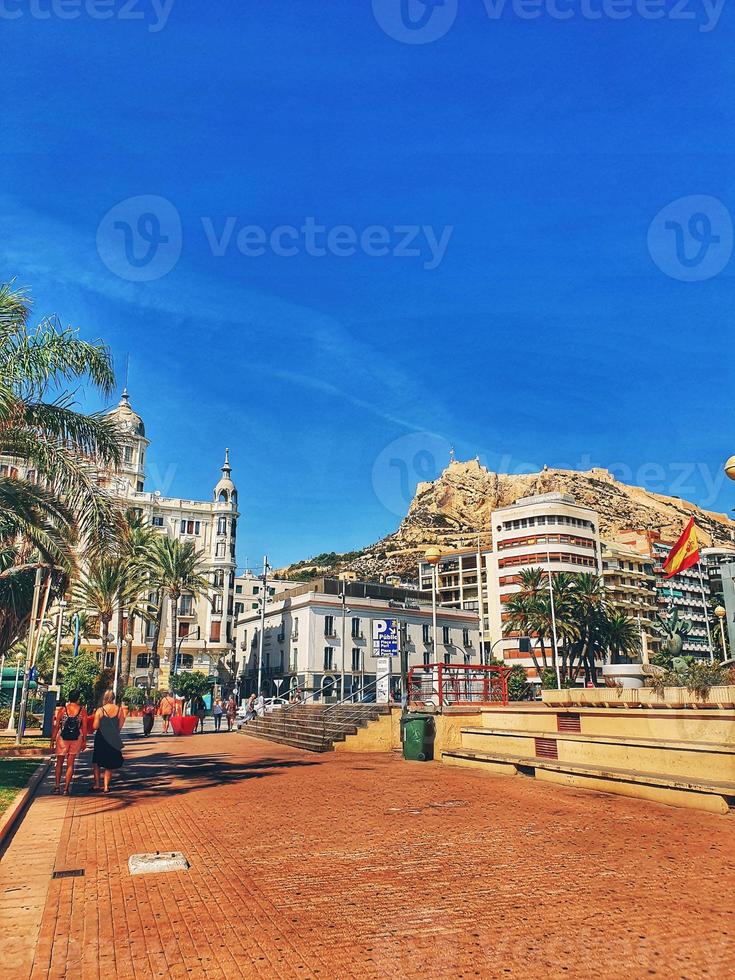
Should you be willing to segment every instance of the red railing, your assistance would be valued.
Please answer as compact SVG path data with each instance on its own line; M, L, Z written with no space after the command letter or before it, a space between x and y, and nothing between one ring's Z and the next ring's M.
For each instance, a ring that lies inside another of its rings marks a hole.
M465 665L452 665L438 663L410 668L408 675L409 704L416 707L431 704L438 708L457 705L478 704L508 704L507 678L512 668L503 666L471 664Z

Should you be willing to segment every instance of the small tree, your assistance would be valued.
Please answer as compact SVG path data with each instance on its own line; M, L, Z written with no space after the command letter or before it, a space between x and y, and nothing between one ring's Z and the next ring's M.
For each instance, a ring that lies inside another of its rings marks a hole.
M207 675L201 672L184 672L176 675L173 681L173 689L176 694L184 700L188 701L197 696L204 696L210 689L211 683Z
M95 688L101 673L99 664L96 655L89 653L82 653L76 658L72 660L66 668L61 686L62 699L66 699L70 691L76 690L80 692L81 703L88 706L92 706L95 699Z

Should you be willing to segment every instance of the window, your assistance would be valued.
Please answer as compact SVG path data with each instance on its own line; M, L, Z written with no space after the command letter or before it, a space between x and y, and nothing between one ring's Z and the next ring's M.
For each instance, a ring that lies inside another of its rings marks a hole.
M218 518L217 531L217 535L225 535L227 532L227 519L223 517Z
M194 612L194 600L192 595L184 595L180 597L179 606L179 615L186 616L191 616Z
M215 547L215 558L221 558L225 557L225 542L218 542Z
M212 583L214 587L219 588L224 587L224 569L218 569L213 572L212 579Z
M430 628L429 624L422 624L422 639L424 644L428 644L430 641Z
M243 591L243 589L242 585L238 584L235 587L235 593L239 595L241 595Z
M156 624L155 620L146 622L145 631L145 639L152 639L155 635L156 628Z
M360 648L356 648L352 647L352 672L360 672L361 666L361 652Z
M299 622L298 617L294 617L293 621L292 636L294 640L298 639L299 631Z
M444 645L450 645L450 627L444 625L442 628L443 640Z
M252 609L253 609L257 610L259 607L259 603L257 602L255 602L251 604Z
M127 444L124 448L124 461L127 463L132 463L133 459L133 448Z
M468 647L471 645L470 640L470 633L469 628L463 628L463 646Z
M179 654L177 665L178 669L192 669L194 664L193 655L189 654Z
M151 520L151 525L155 527L164 527L164 518L158 515L154 515Z
M360 621L359 617L353 617L352 619L351 634L352 638L360 638Z
M241 615L244 610L244 602L235 602L234 611L236 616Z
M451 662L451 651L447 650L444 655L444 663L446 664L450 664Z
M110 651L108 650L105 657L105 668L112 668L114 665L114 661L115 655L114 651Z
M147 669L148 665L148 654L139 654L136 659L136 669Z
M428 666L430 663L431 655L429 650L425 649L423 652L423 662L424 666Z
M326 671L334 669L334 648L330 646L324 647L324 656L323 669Z
M221 633L221 621L212 621L210 629L210 642L219 642Z
M222 613L223 607L223 598L221 594L218 594L213 597L212 608L214 613Z
M180 525L180 534L196 535L200 535L200 521L190 520L181 520Z
M330 615L325 616L324 629L324 636L334 636L334 617Z
M297 668L298 656L298 652L295 648L291 650L289 657L289 672L296 672Z
M178 623L178 634L179 638L184 638L189 635L190 625L188 622Z

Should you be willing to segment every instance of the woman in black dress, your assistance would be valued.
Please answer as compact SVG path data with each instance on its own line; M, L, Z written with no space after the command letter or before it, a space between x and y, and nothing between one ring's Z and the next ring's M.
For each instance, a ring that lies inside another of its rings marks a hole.
M93 726L95 733L93 756L92 760L94 781L93 790L100 790L100 770L104 770L103 783L105 794L109 791L111 771L121 768L123 764L121 731L126 715L125 710L116 704L114 692L110 690L104 693L103 706L95 712Z

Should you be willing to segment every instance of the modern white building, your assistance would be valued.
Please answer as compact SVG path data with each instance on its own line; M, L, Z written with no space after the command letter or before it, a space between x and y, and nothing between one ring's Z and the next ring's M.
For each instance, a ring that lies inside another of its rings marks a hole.
M406 647L410 667L440 662L450 664L479 663L477 615L466 611L444 608L437 609L436 653L434 647L431 593L374 583L319 579L275 595L265 606L261 689L267 698L297 688L308 696L320 691L319 700L339 698L344 675L344 697L376 681L376 667L373 655L373 632L375 622L393 619L406 626ZM260 629L260 612L254 609L235 622L242 695L246 695L257 690ZM392 688L395 693L400 680L400 658L392 658Z
M602 566L598 516L595 511L577 503L571 495L560 493L548 493L520 499L515 503L492 513L493 552L491 557L489 618L495 656L511 665L522 664L532 682L538 680L532 657L519 650L521 634L504 632L507 617L503 604L520 589L520 570L537 567L553 574L561 572L602 574Z

